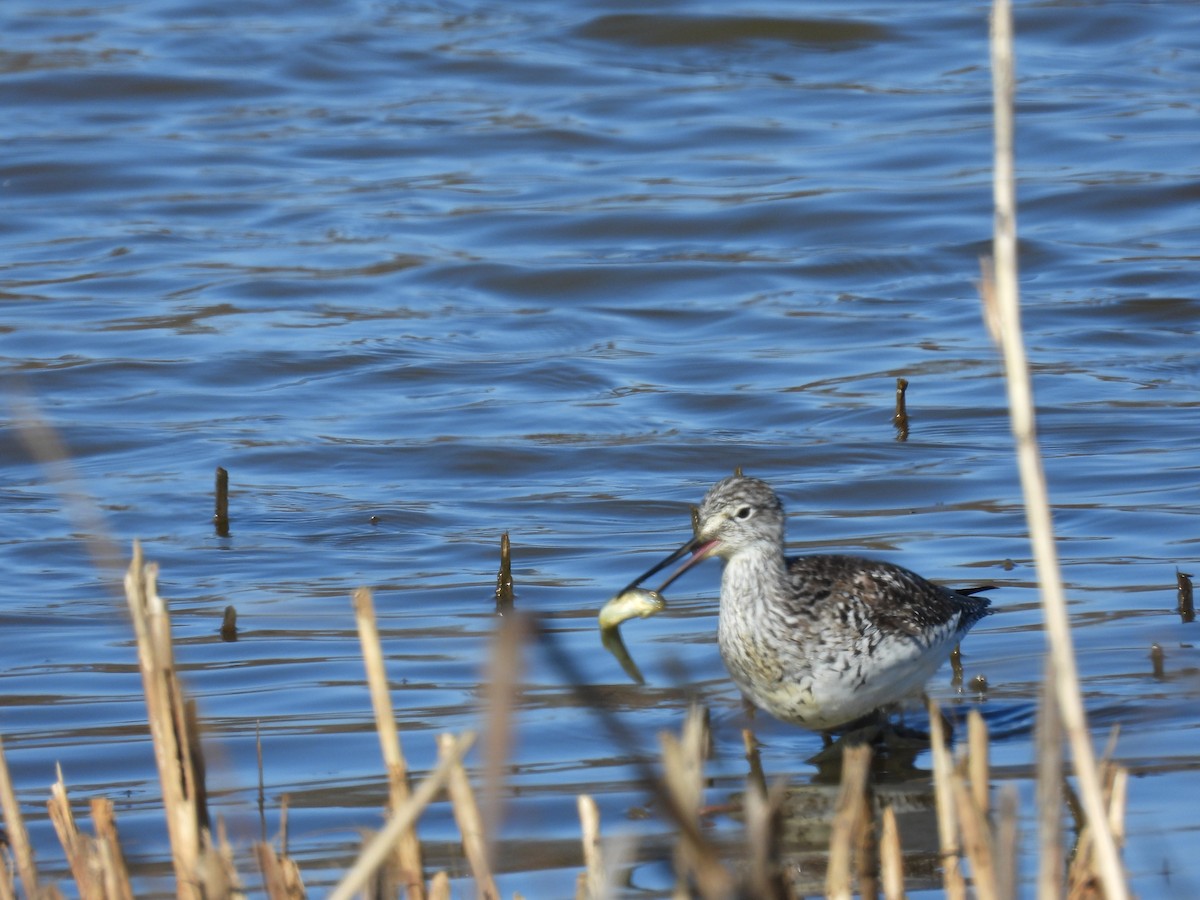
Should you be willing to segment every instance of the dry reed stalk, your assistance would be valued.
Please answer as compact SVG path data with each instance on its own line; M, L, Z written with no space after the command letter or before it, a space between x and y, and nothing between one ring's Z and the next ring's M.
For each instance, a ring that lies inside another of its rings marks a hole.
M1107 900L1124 900L1128 895L1126 878L1107 819L1081 693L1056 548L1042 460L1037 441L1031 382L1022 334L1017 266L1016 199L1013 150L1015 81L1010 0L995 0L991 18L991 53L995 126L994 145L994 281L985 288L985 305L990 309L989 320L996 323L1005 364L1009 406L1029 529L1038 576L1050 652L1055 660L1059 712L1075 765L1082 803L1094 832L1100 872Z
M757 787L759 791L765 795L767 791L767 785L759 751L759 742L751 729L745 728L742 732L745 755L748 765L747 782Z
M270 900L302 900L307 896L300 872L294 860L278 854L269 843L260 842L253 847L262 875L264 887Z
M136 636L148 717L162 790L178 893L185 900L200 900L202 873L199 865L205 849L207 827L202 766L196 756L198 744L190 729L194 724L194 710L189 714L181 685L177 679L167 609L156 588L157 564L144 563L140 543L134 541L132 560L125 578L125 589Z
M0 845L0 854L3 858L3 863L0 867L0 900L16 900L15 867L9 847Z
M852 897L854 860L862 855L858 851L861 844L860 835L869 822L867 787L873 750L865 744L845 748L842 760L842 777L831 829L830 846L826 879L826 895L833 900L848 900ZM874 890L862 889L863 896L874 896ZM864 871L860 865L859 874L861 884Z
M446 872L438 870L430 880L428 895L429 900L451 900L451 887L450 880Z
M528 641L531 631L527 616L510 609L509 613L497 617L495 634L484 680L483 697L485 732L482 749L483 791L483 828L490 867L494 862L493 837L500 833L507 774L509 770L517 701L523 668L522 649ZM511 590L511 572L508 583ZM503 547L509 547L506 539Z
M880 857L881 886L885 900L901 900L905 897L903 855L895 812L891 806L884 807L879 845Z
M995 852L996 894L1000 900L1016 900L1018 871L1017 856L1019 836L1018 823L1019 796L1015 785L1009 784L1004 786L1000 793L994 843Z
M17 872L24 887L26 897L37 897L39 889L39 884L34 854L28 836L16 797L3 748L3 741L0 739L0 806L3 810L9 844L15 861Z
M781 812L786 793L786 780L780 779L766 793L751 773L748 777L744 801L744 830L746 853L743 895L756 897L762 900L794 900L793 886L785 875L780 856L781 830Z
M1063 738L1053 682L1054 672L1053 660L1047 657L1041 699L1035 729L1037 786L1036 791L1038 838L1038 863L1037 896L1042 900L1052 900L1061 896L1064 873L1062 838L1063 802Z
M288 856L288 830L290 798L290 794L282 794L280 801L280 816L279 831L280 855L284 856Z
M585 892L583 896L592 900L599 900L606 895L606 880L599 833L600 819L598 807L591 795L582 794L576 799L581 826L583 859L585 866L583 885Z
M490 866L482 823L468 776L459 756L452 765L447 783L447 792L450 798L455 819L461 835L464 852L476 883L476 895L483 900L499 900L499 894ZM446 733L438 737L439 755L445 760L453 757L456 745L454 738Z
M393 815L410 800L407 763L403 754L391 699L371 591L363 586L353 593L353 603L364 663L383 760L388 775L389 791L389 811ZM412 829L400 836L396 844L396 864L409 900L424 900L423 871L420 843L416 831Z
M693 704L689 710L679 739L667 731L659 734L663 765L663 782L679 831L675 855L676 875L676 896L687 896L689 875L694 882L694 888L702 896L712 898L727 897L733 888L733 880L702 836L698 827L698 816L703 796L703 768L710 742L705 709Z
M99 866L93 864L93 850L90 839L80 832L71 809L60 765L56 767L57 779L51 786L51 796L47 803L48 813L67 860L68 864L82 900L102 900L105 896L103 880Z
M96 837L97 859L102 871L106 900L133 900L133 892L129 875L116 826L112 802L108 798L96 797L90 800L91 816Z
M474 743L475 733L468 732L456 739L449 751L441 754L437 765L413 791L407 803L392 814L385 826L366 844L356 861L329 895L329 900L349 900L363 888L377 869L385 863L399 837L412 828L417 818L446 784L454 768Z
M989 736L985 721L977 708L972 708L968 715L968 747L967 760L969 779L975 803L982 815L987 816L990 802L989 794L990 782L989 759Z
M1100 873L1098 869L1094 831L1086 822L1080 834L1067 874L1067 896L1071 898L1096 896L1096 886L1100 881ZM1109 826L1119 847L1123 837L1123 826L1126 803L1127 777L1129 772L1111 761L1106 755L1103 765L1103 787Z
M971 787L959 772L951 775L951 782L957 816L961 831L965 851L971 864L974 892L977 900L996 900L994 858L990 828L986 815L977 804Z
M952 784L953 766L946 743L945 731L940 709L936 701L930 700L929 704L931 755L933 765L935 796L943 880L947 900L965 900L965 881L961 870L958 828Z

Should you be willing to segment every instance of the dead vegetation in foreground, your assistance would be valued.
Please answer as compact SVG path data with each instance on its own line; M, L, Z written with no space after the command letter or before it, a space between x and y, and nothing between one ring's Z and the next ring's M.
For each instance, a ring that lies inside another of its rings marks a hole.
M161 786L177 894L186 900L234 898L259 889L273 900L307 897L302 874L286 851L286 825L277 843L261 842L251 848L259 869L252 885L239 872L221 821L210 822L197 711L176 676L169 612L156 587L157 565L145 562L137 545L124 583L137 643L149 724ZM416 823L429 804L447 797L460 833L463 854L478 898L499 898L492 867L490 835L463 758L475 741L474 733L438 737L439 763L421 779L414 779L404 759L393 713L370 591L361 588L353 600L389 793L387 823L368 839L329 897L450 898L452 884L446 872L426 873ZM675 897L796 898L802 875L789 854L783 827L784 784L768 787L756 762L753 735L745 733L751 764L739 816L745 830L740 854L714 844L704 825L705 762L710 740L705 712L693 706L679 734L662 733L660 759L642 774L674 834ZM1018 799L1011 784L994 797L989 776L989 740L982 716L971 712L964 746L952 753L937 706L929 711L940 879L947 897L1003 900L1018 896ZM829 898L905 897L905 862L895 808L871 784L872 745L851 743L842 750L840 785L828 824L830 836L823 889ZM1044 697L1038 731L1039 896L1079 898L1104 896L1094 831L1069 801L1064 775L1062 726L1052 691ZM95 797L90 803L91 833L81 830L61 775L50 791L48 809L79 897L92 900L136 897L110 800ZM631 850L625 843L603 841L598 807L589 795L578 796L581 843L576 898L594 900L615 895ZM63 893L40 878L0 748L0 794L9 840L6 877L0 878L0 899L19 896L50 899ZM513 678L493 680L484 757L485 777L493 756L504 751L518 683ZM500 619L492 671L515 671L510 659L540 630L530 619L511 615ZM1108 826L1119 841L1125 807L1126 771L1106 759L1100 766ZM1076 838L1068 854L1064 811L1075 809ZM606 730L621 736L609 712L596 708ZM575 682L585 701L590 689Z

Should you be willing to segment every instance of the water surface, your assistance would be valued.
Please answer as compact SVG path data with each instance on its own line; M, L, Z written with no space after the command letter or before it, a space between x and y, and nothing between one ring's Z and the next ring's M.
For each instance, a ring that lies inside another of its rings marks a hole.
M648 684L638 688L599 647L593 614L607 596L689 535L687 507L736 465L773 483L787 502L793 549L874 554L951 584L997 583L996 609L965 645L966 676L986 675L987 693L959 692L943 669L930 691L957 712L978 704L995 733L996 777L1030 796L1031 731L1044 645L998 361L981 321L975 283L991 230L991 141L985 5L761 2L740 12L709 4L403 2L94 4L8 0L1 15L0 361L7 375L0 480L6 515L0 730L43 867L66 872L43 806L58 761L76 800L109 795L145 892L166 888L167 857L134 651L116 578L93 560L98 537L125 553L135 537L161 566L183 670L207 728L214 809L229 821L250 883L248 844L259 836L255 737L263 737L268 834L275 833L280 796L291 795L290 842L311 892L324 891L348 863L386 797L348 595L360 584L374 587L405 751L418 774L434 764L434 733L477 727L500 533L511 533L519 608L539 614L648 750L698 696L713 708L716 746L710 802L741 792L743 713L714 647L716 563L677 585L668 613L624 629ZM1200 671L1193 629L1174 612L1175 569L1195 570L1200 364L1196 355L1198 8L1170 3L1017 3L1020 220L1025 325L1086 698L1098 746L1119 723L1118 757L1132 770L1126 860L1140 897L1188 896L1200 883L1191 865ZM614 743L544 654L529 651L502 838L502 891L569 897L580 865L575 794L597 795L605 833L641 836L629 896L670 891L662 827L632 765L636 749ZM818 736L759 717L764 767L801 791L819 788ZM35 407L63 441L73 482L37 460L17 434L25 403ZM449 808L439 803L421 823L430 865L466 874ZM211 529L213 469L232 473L232 536ZM890 423L895 378L908 378L911 433L901 443ZM227 603L239 610L240 640L224 643L216 632ZM930 837L919 816L905 831L914 852ZM722 816L713 833L734 840L739 824ZM1165 650L1164 675L1152 675L1151 644Z

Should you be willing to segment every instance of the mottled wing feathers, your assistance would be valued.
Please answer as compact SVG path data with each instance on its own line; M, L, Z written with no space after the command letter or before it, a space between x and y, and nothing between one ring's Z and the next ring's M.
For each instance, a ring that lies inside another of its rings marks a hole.
M789 578L796 589L793 593L794 602L820 606L842 607L843 618L869 621L882 632L920 636L954 621L954 630L965 630L989 612L990 600L971 595L987 587L956 591L934 584L904 568L890 563L843 555L820 555L788 559Z

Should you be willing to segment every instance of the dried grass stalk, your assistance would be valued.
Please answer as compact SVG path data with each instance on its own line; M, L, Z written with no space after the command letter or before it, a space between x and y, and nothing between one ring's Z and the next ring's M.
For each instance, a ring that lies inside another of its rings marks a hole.
M1018 871L1017 860L1017 852L1019 839L1018 818L1019 796L1015 785L1009 784L1003 787L1000 794L995 840L996 896L1002 900L1016 900Z
M103 874L105 897L109 900L133 900L133 892L127 867L116 826L112 802L108 798L96 797L90 801L91 816L96 837L96 858Z
M1047 658L1040 705L1035 730L1037 754L1037 787L1036 791L1038 838L1038 879L1037 896L1042 900L1053 900L1061 896L1064 874L1062 838L1063 810L1063 738L1055 691L1053 686L1054 670L1052 659Z
M606 895L606 882L603 857L600 842L600 818L598 806L590 795L582 794L577 797L578 812L581 824L582 849L585 868L583 884L585 892L584 896L592 900L599 900Z
M958 826L952 785L953 767L946 741L944 724L938 703L931 700L929 704L931 755L933 765L935 796L944 887L947 900L963 900L965 896L965 883L960 864L960 847L958 839Z
M389 792L389 810L393 815L410 800L407 763L403 754L391 699L371 591L364 587L354 591L353 602L366 673L383 760L388 774ZM423 900L424 894L421 848L415 829L411 829L399 837L396 846L396 863L409 900Z
M857 855L861 859L858 849L862 844L862 831L870 825L867 789L872 753L870 745L846 747L842 761L842 779L831 829L830 848L826 881L826 895L833 900L850 900L853 893L853 862ZM864 895L874 896L874 889L863 888ZM861 865L859 875L861 881L864 875Z
M9 844L15 861L16 868L27 897L38 897L39 883L34 855L15 794L3 748L3 741L0 739L0 806L3 810Z
M278 855L269 843L261 842L255 845L254 850L262 874L264 887L270 900L302 900L307 896L299 870L294 861L288 857Z
M975 805L985 817L989 811L989 794L990 782L989 759L989 737L986 724L978 709L972 708L968 716L968 753L967 760L969 772L969 780Z
M880 856L881 885L885 900L901 900L905 897L904 880L903 855L895 813L891 805L883 809L881 832L879 844Z
M523 669L522 650L526 645L531 632L529 617L512 609L496 619L496 629L483 687L483 701L486 730L481 750L483 773L482 807L483 825L489 868L494 862L493 837L499 833L502 820L502 806L510 763L517 701Z
M996 323L1005 364L1009 405L1030 534L1038 574L1048 641L1055 664L1059 711L1074 760L1082 804L1094 829L1099 869L1107 900L1124 900L1128 895L1126 880L1108 822L1083 705L1057 555L1042 460L1036 437L1034 403L1022 332L1017 271L1016 202L1013 149L1015 76L1013 63L1012 14L1009 0L995 0L991 20L991 52L995 125L994 196L994 282L985 275L985 300L989 322Z
M695 890L705 898L727 897L733 888L733 880L699 830L698 815L703 796L703 768L710 744L706 711L701 707L694 705L689 708L680 739L667 731L659 734L663 765L663 786L679 833L676 851L676 896L687 896L689 882L694 884Z
M747 785L744 802L746 858L744 868L746 872L744 894L766 900L792 900L794 893L781 865L781 811L786 793L786 783L782 778L774 784L769 792L763 790L757 777L752 773L747 776Z
M412 828L417 818L446 784L455 765L459 763L476 739L474 733L468 732L457 738L448 752L443 752L436 767L416 788L405 805L394 813L383 828L370 841L330 895L328 900L349 900L361 891L376 870L384 864L399 837Z
M487 855L482 823L470 782L459 756L452 765L447 783L447 791L450 797L456 822L460 831L464 851L476 883L477 896L486 900L499 900L499 893L494 881ZM455 741L451 735L440 735L438 739L439 753L444 760L452 758L455 748Z
M971 865L975 895L978 900L996 900L994 858L990 828L986 814L978 805L971 787L958 772L950 776L956 811L961 830L964 848Z
M449 877L445 871L437 871L430 880L428 894L429 900L451 900L451 885Z
M93 854L90 840L79 832L69 801L60 766L56 766L57 778L51 786L51 796L47 803L48 813L66 857L81 898L85 900L101 900L105 897L103 881L98 867L93 867Z
M177 678L167 609L156 588L157 564L144 564L140 543L134 542L132 561L125 578L126 595L136 636L148 716L163 797L179 896L185 900L200 900L202 876L199 863L204 852L207 825L202 765L197 757L198 743L190 729L194 724L194 710L189 715L182 688Z

